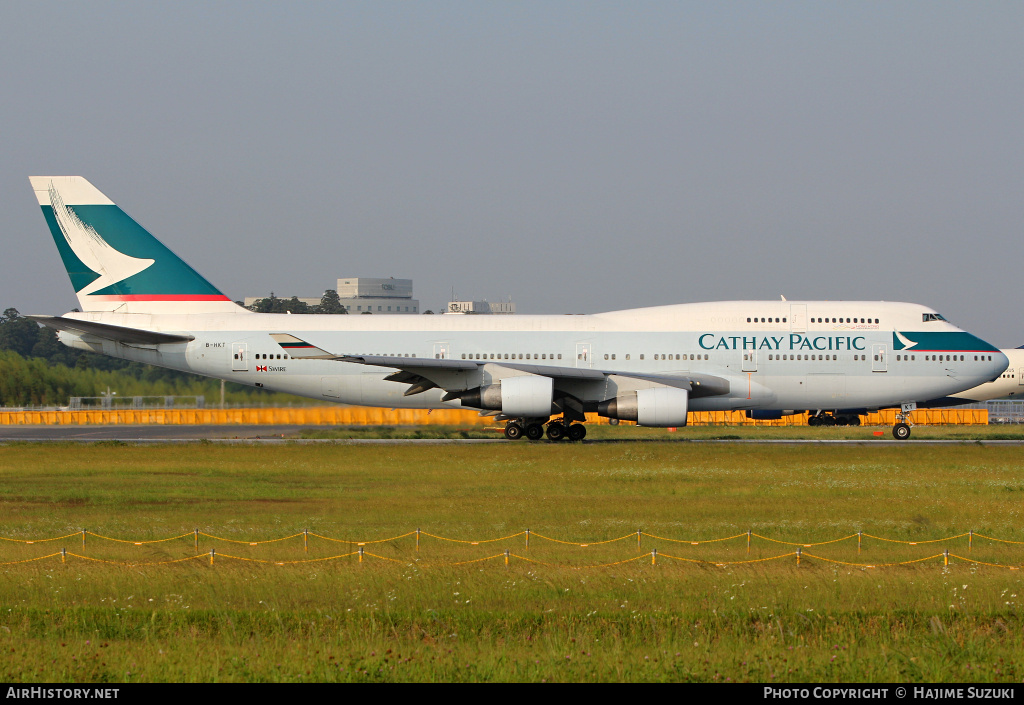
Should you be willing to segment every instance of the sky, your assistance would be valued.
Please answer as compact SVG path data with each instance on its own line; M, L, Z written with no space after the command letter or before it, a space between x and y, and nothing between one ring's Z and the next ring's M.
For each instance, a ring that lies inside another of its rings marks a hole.
M895 300L921 303L1001 348L1024 344L1020 286L1024 249L1024 4L1011 2L421 2L117 2L49 3L7 0L0 7L0 307L56 315L78 305L27 180L30 175L82 175L229 296L318 296L344 276L411 278L422 309L443 307L450 297L515 301L520 313L583 313L685 302L749 299Z

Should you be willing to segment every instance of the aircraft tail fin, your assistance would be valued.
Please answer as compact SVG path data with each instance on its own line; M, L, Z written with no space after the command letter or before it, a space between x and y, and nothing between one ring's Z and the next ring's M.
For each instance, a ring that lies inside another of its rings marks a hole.
M123 313L249 313L222 293L129 216L84 178L79 176L32 176L30 181L79 300L82 311L115 311Z

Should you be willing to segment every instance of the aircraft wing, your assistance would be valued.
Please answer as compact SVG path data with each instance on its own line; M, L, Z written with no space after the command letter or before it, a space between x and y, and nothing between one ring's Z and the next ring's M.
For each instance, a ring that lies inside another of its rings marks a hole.
M484 372L490 377L492 383L505 377L527 374L548 377L553 380L555 388L582 401L602 401L607 397L605 390L611 377L621 384L623 380L629 380L628 384L643 386L661 386L689 390L691 398L729 394L730 380L712 375L692 373L685 375L644 374L594 368L565 367L507 360L462 360L363 355L334 355L289 334L272 334L273 338L295 358L326 359L399 370L387 376L387 380L410 385L404 395L409 396L438 387L446 392L445 400L459 398L462 392L481 385Z
M26 317L42 325L59 331L63 330L81 334L86 334L127 344L144 345L150 345L189 342L194 340L194 336L162 333L89 321L84 321L60 317L41 315L30 315Z

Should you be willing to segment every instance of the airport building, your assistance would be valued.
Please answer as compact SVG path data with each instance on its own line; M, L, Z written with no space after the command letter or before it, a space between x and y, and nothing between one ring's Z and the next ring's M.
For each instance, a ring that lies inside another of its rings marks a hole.
M419 314L419 301L413 298L413 283L410 279L351 277L338 279L336 288L341 304L349 314L372 314L376 315ZM318 297L296 297L300 301L312 306L319 305L322 298ZM251 307L258 299L266 297L246 297L243 302L246 307ZM291 295L278 298L291 299Z
M485 300L479 301L452 301L448 302L445 313L452 314L515 314L516 310L515 304L511 300L507 301L489 302Z

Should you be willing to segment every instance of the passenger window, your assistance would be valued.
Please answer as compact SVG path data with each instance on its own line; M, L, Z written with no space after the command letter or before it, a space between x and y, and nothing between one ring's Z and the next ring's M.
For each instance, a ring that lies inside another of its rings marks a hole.
M609 359L609 355L608 354L604 354L604 359L607 360Z
M644 354L640 354L640 360L644 360Z
M625 359L626 360L630 360L630 354L626 354Z

